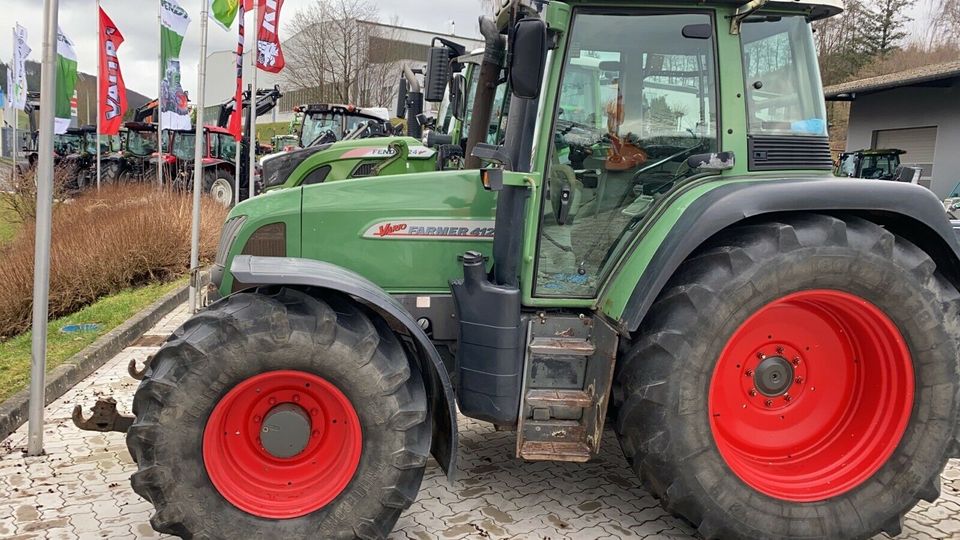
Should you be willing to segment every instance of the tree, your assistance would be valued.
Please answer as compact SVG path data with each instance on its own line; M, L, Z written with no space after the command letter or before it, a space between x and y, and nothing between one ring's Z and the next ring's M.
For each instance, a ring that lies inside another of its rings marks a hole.
M312 101L327 101L358 104L364 106L389 106L395 93L395 87L399 74L398 59L392 46L397 42L396 33L389 26L379 24L379 10L376 3L368 0L319 0L294 14L291 26L294 37L284 46L287 62L286 81L292 88L309 92Z
M862 52L871 57L885 57L894 50L898 49L908 35L905 26L914 19L905 14L915 5L916 0L877 0L867 8L867 16L864 21L864 26L860 41L860 45Z

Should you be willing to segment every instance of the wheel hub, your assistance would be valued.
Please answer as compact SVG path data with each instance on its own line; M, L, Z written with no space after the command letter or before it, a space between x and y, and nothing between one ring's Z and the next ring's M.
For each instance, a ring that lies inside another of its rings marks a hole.
M282 459L294 457L299 454L307 447L311 434L311 423L308 415L299 405L289 404L283 404L274 408L266 415L260 434L260 442L264 449L273 456Z
M754 385L758 392L768 397L778 397L786 393L787 391L794 382L794 372L792 364L787 360L780 356L774 356L763 359L754 372Z

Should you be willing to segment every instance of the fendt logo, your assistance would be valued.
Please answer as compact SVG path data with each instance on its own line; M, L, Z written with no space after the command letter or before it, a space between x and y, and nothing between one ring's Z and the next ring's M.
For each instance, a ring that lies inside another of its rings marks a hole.
M376 236L385 237L399 232L404 231L408 228L408 224L398 224L386 223L379 226Z

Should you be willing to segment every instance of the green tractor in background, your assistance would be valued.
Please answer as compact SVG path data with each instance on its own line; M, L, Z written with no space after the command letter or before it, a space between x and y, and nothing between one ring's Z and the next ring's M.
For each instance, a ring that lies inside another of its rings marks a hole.
M466 135L472 120L472 99L476 95L483 50L461 55L462 47L442 39L442 45L433 48L432 58L427 70L428 86L426 93L413 72L406 73L399 91L397 117L406 117L408 136L383 136L379 134L369 137L354 133L338 138L332 137L324 144L310 145L300 150L272 156L261 161L263 190L267 192L339 180L460 169L464 167L468 151ZM506 83L496 84L496 95L487 134L483 141L492 144L502 140L507 112ZM437 120L426 120L421 113L422 101L442 103ZM478 160L471 167L479 168ZM423 126L430 126L424 134Z
M605 426L611 426L630 465L667 510L688 520L704 538L869 538L878 533L899 534L902 515L920 500L934 501L947 457L958 457L960 246L940 203L930 191L905 182L872 183L834 178L811 22L840 13L838 0L711 1L682 3L507 0L495 19L481 19L485 48L471 115L485 119L493 109L497 80L509 81L510 106L502 145L483 143L489 127L475 121L469 128L465 168L306 184L268 193L235 206L223 228L213 279L223 298L187 321L155 355L134 399L126 443L138 467L131 485L155 507L154 529L187 538L385 538L417 494L430 453L451 477L457 469L457 412L515 432L518 459L586 462L598 455ZM581 67L595 70L599 84L572 81ZM307 158L296 173L308 178L314 166Z

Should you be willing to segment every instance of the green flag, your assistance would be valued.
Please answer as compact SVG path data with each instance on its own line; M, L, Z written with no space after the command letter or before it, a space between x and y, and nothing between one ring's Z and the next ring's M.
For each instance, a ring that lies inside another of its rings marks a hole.
M191 19L185 10L174 0L160 0L161 10L161 64L163 71L163 76L160 87L160 111L163 129L186 130L191 129L191 123L187 97L181 85L180 54L185 34Z
M210 16L225 30L229 30L233 23L239 10L240 0L210 0Z
M55 125L55 134L62 134L66 132L70 125L72 114L72 101L76 90L78 75L77 54L73 43L58 27L57 61Z

